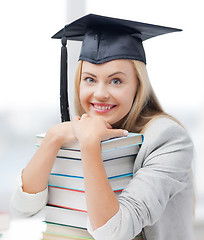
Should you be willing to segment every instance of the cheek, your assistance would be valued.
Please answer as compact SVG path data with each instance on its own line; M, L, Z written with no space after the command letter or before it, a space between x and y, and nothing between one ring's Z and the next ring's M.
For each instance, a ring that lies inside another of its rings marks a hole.
M136 91L135 89L134 89L126 89L123 93L122 92L120 96L121 100L122 104L123 102L124 108L126 105L127 111L131 108L135 95Z
M79 97L80 103L83 108L84 108L85 101L85 97L83 93L84 92L80 92Z
M84 101L84 97L83 88L82 90L81 86L80 84L79 93L79 100L81 104L82 106Z
M90 95L88 91L87 92L84 88L80 88L79 97L79 98L81 105L85 110L86 107L88 102L89 96Z
M128 114L132 106L133 101L130 101L127 96L126 99L124 99L122 107L122 112L124 115Z
M130 97L130 94L128 95L129 94L125 95L124 96L122 100L123 104L122 102L122 107L121 111L122 109L121 113L123 114L124 117L126 115L130 112L135 96L133 93Z

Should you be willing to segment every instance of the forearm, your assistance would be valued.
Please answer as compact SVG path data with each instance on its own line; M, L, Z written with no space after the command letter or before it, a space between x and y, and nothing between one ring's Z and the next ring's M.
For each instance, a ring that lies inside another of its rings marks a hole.
M112 217L118 212L119 208L119 204L117 198L112 190L112 189L107 178L101 155L100 144L97 143L93 144L87 144L81 147L83 168L85 181L85 187L87 206L89 218L93 229L97 229L99 227L103 225Z
M35 193L39 192L43 190L47 187L48 181L49 176L57 154L61 146L65 143L74 141L76 138L73 131L71 122L65 122L60 124L56 125L49 129L41 145L36 153L27 165L23 171L22 178L23 190L28 193Z
M39 192L43 190L47 187L48 181L49 176L53 165L57 154L60 147L59 140L54 136L47 135L41 145L33 157L24 169L22 174L23 190L24 191L28 193L35 193Z

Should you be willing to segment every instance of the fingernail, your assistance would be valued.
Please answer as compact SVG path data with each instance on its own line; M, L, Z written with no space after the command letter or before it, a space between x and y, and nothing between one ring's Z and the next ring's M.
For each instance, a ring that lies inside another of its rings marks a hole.
M123 133L124 136L127 136L128 135L128 131L126 130L124 130Z

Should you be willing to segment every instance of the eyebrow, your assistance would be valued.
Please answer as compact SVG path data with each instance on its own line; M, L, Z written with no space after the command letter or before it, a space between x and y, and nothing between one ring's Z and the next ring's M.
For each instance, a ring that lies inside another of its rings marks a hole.
M97 76L93 74L88 72L84 72L81 74L86 74L90 75L94 77L95 77Z
M127 75L123 72L117 71L119 72L116 72L108 76L109 77L111 77L117 74L120 74Z
M126 75L125 73L119 71L114 73L113 73L108 76L109 77L111 77L117 74L121 74ZM81 74L88 74L94 77L98 77L97 76L89 72L84 72Z

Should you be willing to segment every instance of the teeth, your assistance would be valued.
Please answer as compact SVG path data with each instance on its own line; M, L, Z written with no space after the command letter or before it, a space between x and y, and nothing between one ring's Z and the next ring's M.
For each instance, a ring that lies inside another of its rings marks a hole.
M95 108L101 110L110 110L111 108L111 106L104 106L94 105Z

